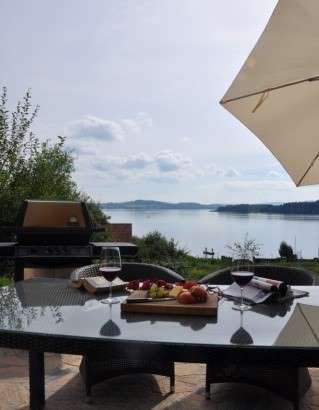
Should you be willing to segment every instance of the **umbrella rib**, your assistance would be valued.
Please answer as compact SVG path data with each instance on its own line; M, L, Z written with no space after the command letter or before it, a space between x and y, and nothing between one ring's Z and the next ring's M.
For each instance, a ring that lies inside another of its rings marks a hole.
M298 187L299 187L310 170L311 169L318 158L319 156L319 152L318 152L311 162L307 169L296 185Z
M269 88L260 91L247 94L237 97L232 98L225 100L221 100L220 103L222 105L227 103L232 102L246 98L262 94L268 93L268 92L284 88L291 86L300 84L306 82L319 81L319 76L314 76L316 77L312 77L305 79L296 81Z

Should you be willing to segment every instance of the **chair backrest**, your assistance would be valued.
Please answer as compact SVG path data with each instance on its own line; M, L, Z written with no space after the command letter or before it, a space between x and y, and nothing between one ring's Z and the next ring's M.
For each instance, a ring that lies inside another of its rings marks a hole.
M122 266L122 270L120 276L122 280L127 281L138 279L144 280L145 279L162 279L170 282L183 281L184 279L183 277L172 270L158 265L140 263L130 262L123 262ZM79 268L72 272L71 277L76 277L99 276L99 264L94 265L89 265Z
M303 286L313 285L314 281L314 277L313 273L304 270L299 268L278 266L274 265L251 265L249 266L240 266L238 270L252 270L256 275L264 277L278 280L283 281L290 285L298 285ZM211 273L202 278L199 282L201 283L218 284L231 284L233 281L231 277L231 273L232 267L227 267L227 268Z
M169 282L183 281L185 279L182 276L170 269L157 265L143 263L127 262L122 263L122 271L120 276L122 280L127 281L137 279L161 279L165 280Z

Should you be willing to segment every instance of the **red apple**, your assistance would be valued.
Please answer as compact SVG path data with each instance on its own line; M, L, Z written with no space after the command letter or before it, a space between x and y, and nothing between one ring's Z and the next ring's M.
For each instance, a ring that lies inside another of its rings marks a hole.
M196 303L196 300L193 296L189 291L184 291L180 293L177 298L178 302L182 304L192 304Z
M197 302L203 303L207 301L208 294L207 294L206 290L202 288L203 287L196 285L198 286L193 286L190 290L191 295L195 298Z
M193 281L186 281L183 285L184 289L187 289L188 290L192 288L192 287L197 285L197 283Z

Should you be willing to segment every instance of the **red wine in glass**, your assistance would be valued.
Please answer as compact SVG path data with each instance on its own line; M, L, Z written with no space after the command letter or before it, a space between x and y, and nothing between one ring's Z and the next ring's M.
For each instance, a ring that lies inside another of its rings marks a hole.
M254 275L254 273L253 272L243 271L235 271L231 273L234 280L240 287L243 287L247 285L251 280Z
M234 304L233 309L242 311L247 310L249 310L251 307L244 304L243 299L243 288L250 282L254 275L254 273L253 272L245 271L235 271L231 272L232 277L236 283L240 286L241 292L241 302L239 306Z
M120 271L121 271L121 268L117 267L112 267L102 266L104 267L100 267L99 270L100 274L108 281L111 282L118 276Z
M112 298L112 283L114 279L118 276L120 272L122 267L120 251L118 247L103 247L101 251L99 271L102 275L110 284L109 293L109 297L100 302L107 304L113 304L121 302L118 298Z

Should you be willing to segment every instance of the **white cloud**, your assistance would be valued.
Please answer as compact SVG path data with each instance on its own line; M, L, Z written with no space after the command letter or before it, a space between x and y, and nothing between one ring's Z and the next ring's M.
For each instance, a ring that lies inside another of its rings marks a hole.
M104 119L93 116L88 115L83 118L72 123L71 126L71 133L72 137L81 138L93 138L99 140L107 141L122 140L126 132L125 127L117 122Z
M165 150L158 153L155 158L155 161L160 171L165 172L172 172L177 171L184 168L191 167L192 163L191 159L188 157L186 157L179 153L175 153L169 150Z
M94 161L91 162L91 165L92 168L98 171L107 173L116 169L122 169L125 161L120 157L112 156L108 155L103 157L98 158L96 157ZM89 161L87 165L89 165L90 163Z
M95 169L96 171L108 173L117 174L120 170L122 175L124 171L126 176L132 174L136 174L137 172L142 171L147 167L154 164L154 159L150 156L144 153L140 153L135 155L124 157L108 155L95 156L94 160L90 159L86 161L86 166Z
M207 170L210 175L218 176L222 176L224 174L224 170L219 167L215 164L211 164L207 166Z
M126 118L116 121L102 118L90 115L87 115L80 119L70 124L68 135L69 133L73 139L93 139L106 142L115 141L120 141L127 137L141 134L144 128L152 126L152 120L148 117L146 113L138 113L136 118Z
M151 120L146 113L138 113L135 118L126 118L118 121L108 120L88 115L77 121L70 123L65 133L68 136L66 140L66 146L76 158L76 168L88 171L94 169L105 170L114 172L115 168L120 169L144 169L155 160L151 157L143 152L135 155L123 156L114 156L114 150L123 150L123 145L113 146L109 144L115 141L136 142L136 137L143 133L144 129L151 126Z
M141 123L140 125L137 121L130 119L124 119L119 122L119 123L123 130L124 134L128 135L133 134L139 134L142 130Z
M95 149L94 145L93 145L82 140L83 141L80 140L75 143L72 139L68 138L67 140L66 138L66 148L70 151L71 151L72 155L76 157L77 160L80 156L94 156L95 154Z
M233 168L229 168L225 170L224 175L226 177L231 178L239 176L239 172L235 169Z
M270 171L268 174L269 177L276 178L283 177L283 174L277 171Z
M167 183L171 184L173 183L177 183L186 178L184 176L183 178L180 174L172 173L165 173L165 174L157 172L158 173L154 172L154 173L147 176L147 179L152 182L159 183L163 183L163 184Z
M277 181L265 179L261 180L245 180L229 181L224 183L224 186L233 190L243 191L261 191L265 192L270 191L280 191L290 189L294 187L293 183L290 181Z
M185 143L187 143L191 141L191 138L189 137L182 137L184 138L180 138L180 142Z
M137 115L137 120L143 127L148 128L153 126L153 121L146 112L138 112Z
M239 176L239 171L234 168L229 168L223 169L219 167L215 164L209 164L207 168L208 174L222 177L231 178Z
M92 155L92 150L86 155L80 155L77 160L77 173L95 175L96 178L106 180L113 179L149 180L152 181L173 183L205 175L200 169L195 169L190 158L186 157L181 154L169 150L161 151L152 156L143 152L138 153L133 155L125 156L108 155L104 152L100 150L96 150Z
M153 162L153 158L146 154L142 152L142 153L128 157L124 162L124 167L130 169L143 169L145 168Z

